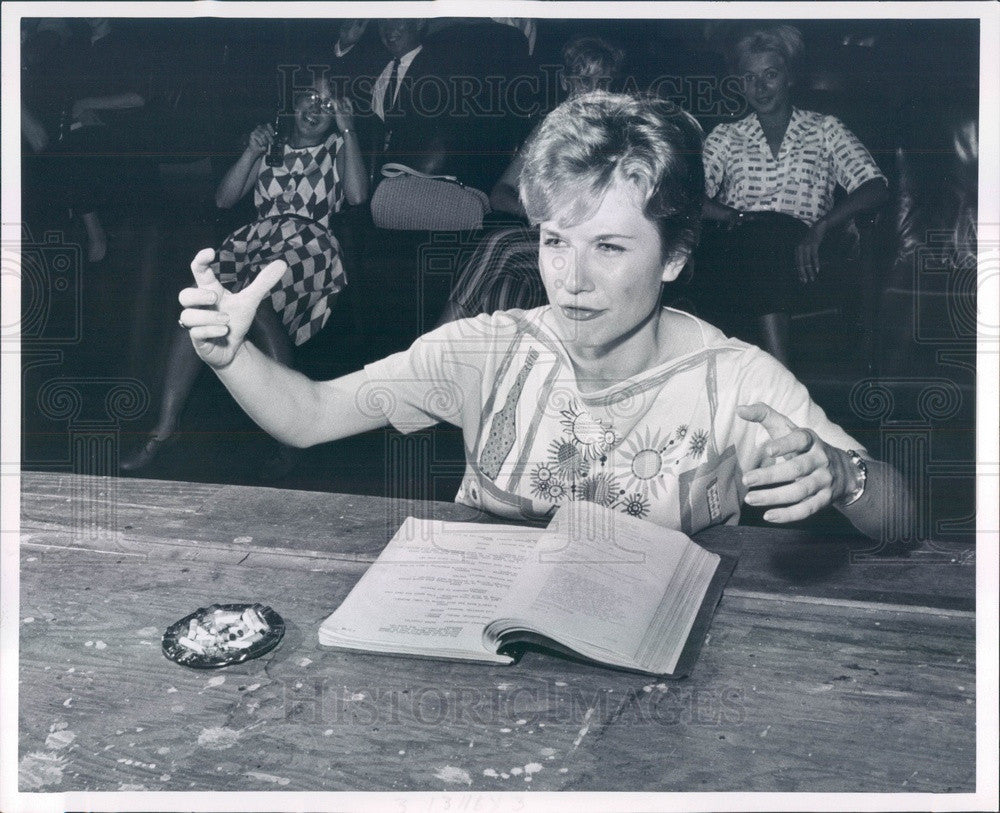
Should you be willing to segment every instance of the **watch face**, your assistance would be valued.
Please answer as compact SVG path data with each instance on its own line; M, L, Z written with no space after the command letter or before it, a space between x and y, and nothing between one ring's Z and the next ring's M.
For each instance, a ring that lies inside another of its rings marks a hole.
M284 621L271 607L259 604L214 604L197 610L174 623L165 632L162 639L162 651L167 658L181 665L199 669L213 669L244 662L261 656L271 651L280 643L285 631Z
M840 500L837 504L841 507L845 507L857 501L864 494L867 477L867 466L863 458L854 450L846 450L856 470L855 477L855 486L851 493Z

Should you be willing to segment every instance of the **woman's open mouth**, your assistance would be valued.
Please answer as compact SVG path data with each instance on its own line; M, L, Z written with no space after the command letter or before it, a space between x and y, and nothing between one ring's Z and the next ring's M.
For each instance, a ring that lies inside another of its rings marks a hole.
M603 313L603 310L574 306L566 306L559 306L563 314L568 318L575 321L586 321L595 318Z

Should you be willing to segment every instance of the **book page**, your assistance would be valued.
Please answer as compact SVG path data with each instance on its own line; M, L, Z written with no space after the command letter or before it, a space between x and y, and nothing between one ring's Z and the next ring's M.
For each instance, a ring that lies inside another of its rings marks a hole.
M690 633L698 611L720 562L720 556L693 544L675 574L654 619L636 654L637 662L647 668L655 670L661 669L672 673L681 655L683 645Z
M658 617L668 591L690 592L691 613L695 613L706 584L690 585L690 551L701 551L686 535L595 505L570 503L571 511L557 513L533 554L535 561L511 588L511 598L500 610L502 618L526 622L529 628L578 649L582 654L622 665L633 663L651 626L663 629ZM684 603L685 595L677 595L678 603ZM678 653L685 640L677 640ZM678 631L691 628L689 623Z
M505 662L511 659L488 651L483 640L483 629L495 616L517 574L536 546L540 530L509 526L410 519L406 520L376 562L372 564L341 605L320 627L319 635L321 644L357 647L377 651L482 658Z

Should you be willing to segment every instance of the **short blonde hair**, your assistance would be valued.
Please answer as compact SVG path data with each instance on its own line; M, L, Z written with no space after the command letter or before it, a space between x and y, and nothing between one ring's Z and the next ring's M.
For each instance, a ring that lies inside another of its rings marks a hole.
M738 38L732 52L732 68L737 72L740 64L750 55L767 52L772 52L782 57L788 70L793 72L797 70L804 47L802 35L798 28L788 25L775 25L755 28L745 32Z
M594 91L564 102L547 116L524 148L524 164L520 177L520 199L532 224L556 218L563 226L580 222L593 215L610 186L623 181L633 184L643 197L643 213L658 226L663 255L689 254L698 242L704 186L704 173L701 154L703 132L694 118L671 102L657 98Z

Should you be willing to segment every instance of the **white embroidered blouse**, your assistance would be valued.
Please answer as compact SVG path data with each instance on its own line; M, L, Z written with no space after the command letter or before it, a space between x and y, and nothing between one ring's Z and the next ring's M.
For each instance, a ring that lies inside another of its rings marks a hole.
M738 522L744 492L742 472L753 467L756 450L768 437L762 426L738 418L736 405L763 401L836 447L860 449L858 443L830 420L789 371L759 348L725 336L717 329L698 319L704 346L599 392L580 392L565 348L541 319L548 306L528 311L506 311L450 323L418 339L409 349L366 366L370 388L364 399L401 431L410 432L443 421L462 427L466 450L466 472L455 500L509 518L543 520L568 501L587 500L691 534L709 525Z

